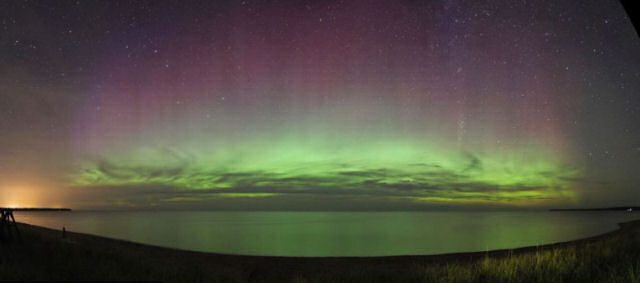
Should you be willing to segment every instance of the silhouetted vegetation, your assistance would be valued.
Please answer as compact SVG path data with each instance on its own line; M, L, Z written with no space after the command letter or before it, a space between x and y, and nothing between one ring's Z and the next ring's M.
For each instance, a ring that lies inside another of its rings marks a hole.
M62 232L33 226L20 225L24 241L0 245L0 280L158 280L168 282L407 282L640 282L640 221L625 223L620 230L591 239L538 247L488 252L429 256L412 256L365 258L290 258L223 255L174 250L68 232L63 240Z

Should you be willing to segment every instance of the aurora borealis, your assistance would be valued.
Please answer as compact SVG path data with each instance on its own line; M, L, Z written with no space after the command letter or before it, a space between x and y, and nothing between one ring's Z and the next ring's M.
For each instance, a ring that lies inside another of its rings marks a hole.
M610 1L375 1L137 1L127 2L67 1L3 2L0 6L0 133L0 202L11 205L11 192L25 190L39 204L97 208L322 209L403 209L623 205L640 201L637 170L640 166L640 42L620 3Z

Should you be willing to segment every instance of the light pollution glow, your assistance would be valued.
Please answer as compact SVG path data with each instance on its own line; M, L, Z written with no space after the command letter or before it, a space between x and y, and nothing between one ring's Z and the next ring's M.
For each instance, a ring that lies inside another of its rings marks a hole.
M156 1L151 4L103 2L66 7L67 3L3 4L15 16L4 24L0 69L5 79L0 86L0 162L0 190L8 191L11 184L28 184L37 178L42 200L66 198L75 207L156 207L252 209L417 209L444 206L543 206L615 203L631 198L640 200L634 168L640 167L638 129L640 77L637 37L618 2L582 1L578 4L537 2L429 1L423 3L378 0L364 1L297 3L212 2L199 9ZM49 11L65 12L65 22Z

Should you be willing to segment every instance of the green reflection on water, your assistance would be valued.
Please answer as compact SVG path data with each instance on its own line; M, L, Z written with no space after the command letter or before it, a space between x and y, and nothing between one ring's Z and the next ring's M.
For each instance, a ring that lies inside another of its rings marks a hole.
M636 214L620 212L577 213L525 212L209 212L168 211L164 212L91 212L53 213L20 213L17 220L60 229L63 225L69 230L94 234L163 246L202 251L239 254L296 256L370 256L444 253L470 251L479 251L537 245L586 237L613 230L617 223L638 218Z

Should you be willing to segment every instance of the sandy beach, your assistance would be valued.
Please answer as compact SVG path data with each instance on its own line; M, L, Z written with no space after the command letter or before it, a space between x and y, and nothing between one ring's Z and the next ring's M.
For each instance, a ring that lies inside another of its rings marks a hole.
M574 282L598 281L621 282L637 281L640 276L640 221L621 223L619 229L591 238L540 246L496 251L434 255L420 255L377 257L327 257L315 258L230 255L179 250L148 245L67 231L64 237L61 231L20 223L21 241L2 244L0 251L0 280L131 280L177 282L412 282L446 281L450 282L485 281L502 282L551 281Z

